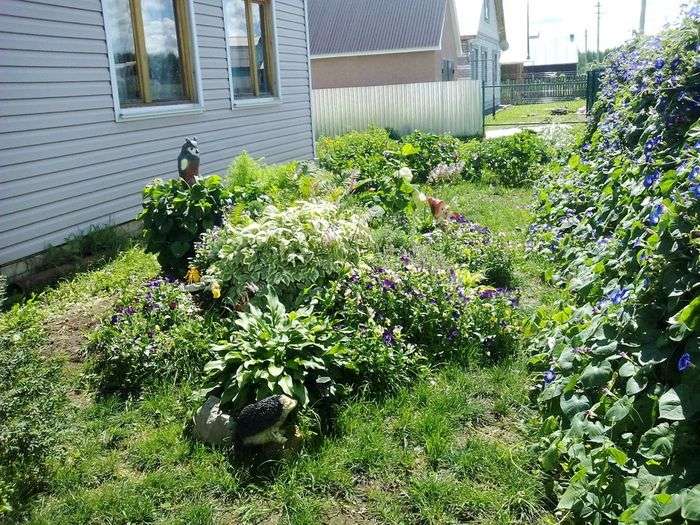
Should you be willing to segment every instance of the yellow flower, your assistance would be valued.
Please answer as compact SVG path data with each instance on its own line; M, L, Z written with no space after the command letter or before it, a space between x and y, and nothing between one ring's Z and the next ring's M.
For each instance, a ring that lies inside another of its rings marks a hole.
M211 286L211 292L214 299L219 299L221 296L221 291L220 286L218 282L214 282Z
M201 279L201 274L196 266L190 266L186 275L186 279L189 284L199 283Z

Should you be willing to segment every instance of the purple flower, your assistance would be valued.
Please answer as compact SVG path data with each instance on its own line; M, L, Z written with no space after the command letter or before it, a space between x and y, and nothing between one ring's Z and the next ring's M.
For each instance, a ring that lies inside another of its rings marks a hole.
M460 224L465 224L469 222L464 215L457 213L455 213L450 216L450 220L451 220Z
M133 307L129 306L129 307L124 308L120 311L128 316L130 316L134 314L135 313L135 309Z
M700 166L695 166L691 171L688 177L690 181L695 181L700 180Z
M349 279L351 283L355 284L359 282L359 275L355 272L353 272Z
M655 61L654 66L656 70L660 70L664 67L665 63L664 59L663 58L659 58Z
M396 283L393 281L389 279L384 279L382 282L382 286L384 290L394 290L396 287Z
M552 383L556 378L556 374L551 368L544 373L544 385L546 386Z
M406 266L410 263L410 259L408 255L405 254L400 257L400 260L404 266Z
M692 184L690 188L691 195L695 197L696 199L700 199L700 184Z
M459 335L459 330L455 328L451 330L447 337L448 340L451 341L458 337Z
M688 352L684 352L680 357L678 361L677 366L679 372L684 372L692 366L692 362L690 354Z
M629 297L631 290L628 288L624 287L620 288L614 290L607 295L608 299L610 300L613 305L618 305Z
M652 209L647 219L647 224L650 226L654 226L658 224L662 215L664 211L664 206L661 204L656 204Z
M681 61L680 57L675 57L672 61L670 65L670 66L672 69L673 70L677 69L681 63Z
M648 189L652 186L659 180L660 176L660 171L656 170L646 175L643 182L644 187Z
M114 325L118 324L121 320L121 316L117 315L113 315L111 318L111 324Z
M488 289L481 292L480 291L479 297L484 300L489 299L493 299L496 295L496 290Z
M384 343L388 346L394 345L393 344L395 340L394 337L393 330L387 329L383 332L382 338Z

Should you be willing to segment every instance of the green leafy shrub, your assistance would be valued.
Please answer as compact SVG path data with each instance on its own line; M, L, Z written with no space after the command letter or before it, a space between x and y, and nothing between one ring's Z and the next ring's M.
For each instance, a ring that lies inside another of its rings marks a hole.
M413 148L409 154L405 154L404 158L411 169L417 182L426 182L430 176L432 171L440 166L452 167L457 164L461 164L459 156L460 141L449 134L439 135L416 130L402 139L403 145L409 145Z
M209 374L208 387L221 398L222 404L231 406L234 411L254 401L276 394L285 394L298 400L304 406L310 400L308 388L327 377L329 356L332 355L333 334L323 317L314 316L311 307L302 308L288 312L276 296L268 294L262 310L252 304L248 304L249 312L240 312L235 322L236 328L230 333L229 342L213 347L219 357L207 363L204 369Z
M210 346L221 328L213 321L203 319L190 295L178 285L162 279L153 279L135 293L121 299L114 310L91 336L88 351L91 362L91 370L101 391L106 392L136 393L145 386L161 381L174 381L188 380L199 376L202 366L210 357Z
M574 522L675 523L700 521L700 459L697 452L700 446L700 369L700 320L698 237L700 218L700 95L698 91L697 35L700 28L700 10L696 5L679 28L667 30L659 37L639 38L610 56L581 155L570 158L568 165L553 171L540 186L536 220L531 229L532 250L550 254L558 266L557 279L570 290L577 303L541 313L537 321L542 331L534 348L533 367L539 371L538 402L542 418L541 461L544 470L551 475L551 486L560 508Z
M461 144L459 148L459 157L464 164L463 175L466 180L494 183L509 187L515 187L527 185L540 178L540 167L552 160L556 152L550 144L551 136L545 140L529 129L510 136L484 140L470 140Z
M190 187L182 179L156 180L144 189L143 210L139 217L143 222L147 252L155 253L164 272L181 278L186 273L189 259L194 255L194 245L204 231L208 230L220 222L224 206L230 203L230 193L217 175L199 180Z
M368 176L385 171L387 164L386 152L398 150L398 143L390 138L389 132L385 129L373 127L363 132L355 131L335 137L322 137L317 143L317 153L320 167L338 174L348 171L358 170L364 176Z
M197 255L198 267L207 269L203 279L217 296L218 288L232 303L236 304L251 284L259 288L270 287L287 300L293 301L297 294L307 287L319 285L343 272L347 265L357 261L369 237L369 230L364 218L357 215L345 217L335 204L325 201L304 201L282 211L269 205L257 220L246 224L233 224L226 221L222 228L215 229L205 234Z
M390 214L403 213L410 213L415 209L418 198L418 190L411 184L412 174L409 168L404 167L399 170L389 168L365 177L360 173L351 175L347 182L349 192L354 198L356 202L366 206L378 206Z
M66 402L65 392L61 382L61 365L43 357L35 349L41 344L42 335L32 324L30 317L36 315L36 310L30 306L25 308L12 310L0 323L0 424L0 522L5 515L11 523L31 495L41 489L47 477L47 461L56 454L63 420L62 410Z

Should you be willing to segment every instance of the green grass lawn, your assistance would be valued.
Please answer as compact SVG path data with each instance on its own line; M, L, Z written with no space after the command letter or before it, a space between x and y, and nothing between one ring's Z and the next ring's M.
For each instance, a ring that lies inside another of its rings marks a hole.
M490 113L486 118L486 126L510 126L518 124L540 124L562 122L573 122L585 124L585 116L577 113L579 109L585 107L585 100L581 99L576 100L537 104L533 104L510 106L497 112L494 118ZM564 115L552 115L552 110L560 109L564 108L569 112Z
M64 414L60 453L53 458L44 488L23 510L30 524L222 523L364 524L373 523L537 523L548 519L537 461L528 450L528 377L522 356L487 368L446 367L383 400L358 398L338 408L336 425L329 434L311 439L296 453L279 461L243 462L187 438L182 429L194 406L191 395L198 385L161 385L136 399L95 398L84 379L80 351L86 335L116 294L159 273L153 257L135 246L101 268L80 274L0 316L0 329L20 327L37 332L32 344L49 360L60 360L70 403ZM519 278L527 304L533 306L558 295L538 279L544 262L525 258L523 249L531 199L531 189L504 190L464 182L450 187L430 188L430 193L449 201L452 207L504 236L516 255Z

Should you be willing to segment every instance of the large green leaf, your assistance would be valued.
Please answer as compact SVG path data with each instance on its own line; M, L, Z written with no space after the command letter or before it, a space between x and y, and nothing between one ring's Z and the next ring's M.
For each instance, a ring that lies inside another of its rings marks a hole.
M680 399L675 389L671 388L662 395L659 399L659 418L675 421L678 421L686 419Z
M672 322L684 325L689 329L695 331L700 331L700 296L698 296L672 318Z
M687 492L683 498L681 514L683 518L691 522L700 521L700 483Z
M673 449L673 444L675 433L668 422L663 422L645 432L640 439L639 452L643 457L657 461L664 461L670 459Z
M571 419L575 414L590 409L590 400L584 395L575 394L565 394L560 397L560 406L562 411L567 418Z
M590 363L584 370L580 378L581 384L587 389L599 387L608 382L612 375L612 367L609 361L603 361L596 364Z

